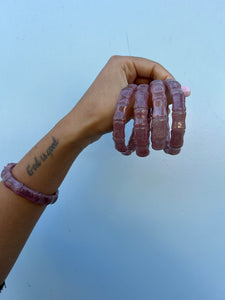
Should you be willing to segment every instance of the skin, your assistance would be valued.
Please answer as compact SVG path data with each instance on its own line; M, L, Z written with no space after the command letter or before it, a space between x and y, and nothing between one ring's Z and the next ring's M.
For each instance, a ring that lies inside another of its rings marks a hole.
M170 78L174 78L163 66L153 61L144 58L123 56L112 56L85 94L69 113L56 124L18 163L12 172L14 177L29 187L45 194L51 194L56 192L73 163L81 151L90 144L96 141L106 133L111 132L113 128L112 121L120 91L129 83L148 83L152 80L158 79L163 80ZM33 203L15 194L0 182L0 226L1 230L0 239L0 285L5 280L16 261L29 236L38 220L44 211L45 207ZM130 106L127 121L132 117L132 102ZM38 164L37 164L43 157L47 158ZM55 147L51 147L55 138Z

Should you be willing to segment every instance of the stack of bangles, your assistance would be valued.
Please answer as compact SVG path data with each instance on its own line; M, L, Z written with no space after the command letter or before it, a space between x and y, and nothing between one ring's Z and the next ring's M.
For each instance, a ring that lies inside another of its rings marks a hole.
M153 81L149 84L142 84L138 85L134 84L128 84L128 86L121 90L113 120L113 139L115 143L115 148L124 155L129 155L136 150L136 154L141 157L149 155L149 137L151 131L151 136L152 148L155 150L163 150L168 154L174 155L179 153L183 144L183 139L185 131L185 120L186 116L185 97L181 87L180 83L172 79L168 79L164 81L158 80ZM133 94L135 99L134 108L134 125L132 133L127 146L125 144L125 126L127 119L128 108L129 108ZM169 124L167 97L170 97L172 101L172 129L170 135Z

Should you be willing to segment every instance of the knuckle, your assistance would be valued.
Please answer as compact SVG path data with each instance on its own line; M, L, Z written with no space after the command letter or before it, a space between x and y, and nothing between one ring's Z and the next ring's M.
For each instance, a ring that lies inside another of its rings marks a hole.
M118 55L114 55L110 57L110 61L117 61L122 57Z
M118 63L118 62L122 63L126 61L127 61L127 59L131 58L127 56L115 55L114 55L110 57L109 61Z

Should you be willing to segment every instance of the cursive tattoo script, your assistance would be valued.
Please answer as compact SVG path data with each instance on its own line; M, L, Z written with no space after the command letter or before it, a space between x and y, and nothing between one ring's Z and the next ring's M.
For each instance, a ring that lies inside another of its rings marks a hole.
M51 145L49 146L45 152L41 152L43 153L38 157L35 156L34 161L35 162L31 165L28 165L26 169L29 176L32 176L37 169L41 166L43 162L45 162L48 158L50 155L52 158L55 148L58 146L59 142L59 141L54 138L56 137L52 137L52 141L53 141Z

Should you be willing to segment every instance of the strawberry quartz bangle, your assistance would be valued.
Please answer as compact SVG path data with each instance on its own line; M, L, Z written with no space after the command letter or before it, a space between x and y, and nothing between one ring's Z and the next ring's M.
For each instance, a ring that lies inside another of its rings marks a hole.
M57 192L51 195L47 195L31 189L22 183L16 180L13 176L11 171L16 165L16 163L9 163L3 170L1 174L2 182L5 186L11 190L16 194L34 203L41 205L46 205L55 203L58 197L58 189Z

